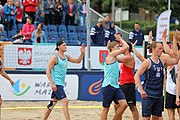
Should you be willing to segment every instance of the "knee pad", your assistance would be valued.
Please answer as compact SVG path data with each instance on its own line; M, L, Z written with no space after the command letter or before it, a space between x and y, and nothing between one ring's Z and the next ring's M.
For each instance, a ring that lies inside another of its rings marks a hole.
M55 105L56 105L57 101L50 101L50 102L47 106L48 109L51 110L52 110Z

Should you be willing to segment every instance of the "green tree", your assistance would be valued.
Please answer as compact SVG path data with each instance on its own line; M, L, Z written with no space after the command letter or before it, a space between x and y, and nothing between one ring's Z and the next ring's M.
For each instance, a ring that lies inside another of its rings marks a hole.
M119 8L121 7L121 1L122 3L122 7L124 7L128 8L129 12L132 13L137 13L139 12L139 8L145 8L143 9L150 11L148 12L153 12L157 14L158 15L164 11L168 9L168 0L115 0L115 6ZM101 13L103 12L110 13L111 13L111 5L112 0L92 0L91 3L91 7L97 11ZM180 19L180 9L179 4L180 6L180 0L171 0L171 8L172 12L171 17L178 18L179 21Z

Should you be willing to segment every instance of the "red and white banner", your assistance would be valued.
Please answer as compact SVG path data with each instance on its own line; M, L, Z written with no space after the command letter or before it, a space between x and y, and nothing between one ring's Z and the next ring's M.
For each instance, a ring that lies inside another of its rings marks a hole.
M158 18L157 26L156 35L156 41L161 41L162 39L162 34L165 29L167 29L167 33L169 34L169 28L170 20L170 16L172 11L170 10L166 10L168 11L164 11L163 14L162 12Z
M4 46L4 67L7 68L24 68L41 69L46 69L49 60L52 55L56 53L55 48L55 46L49 45L19 45L9 44ZM78 58L80 54L81 54L80 49L81 46L68 46L65 54L69 55L74 58ZM79 64L68 62L68 64L67 68L70 69L82 69L82 62Z

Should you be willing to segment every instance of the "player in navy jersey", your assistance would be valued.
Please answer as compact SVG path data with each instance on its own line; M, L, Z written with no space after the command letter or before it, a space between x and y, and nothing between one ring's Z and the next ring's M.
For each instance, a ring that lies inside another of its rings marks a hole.
M152 119L160 119L158 118L162 116L162 112L163 98L162 100L163 94L163 84L164 76L163 69L165 64L167 66L177 64L178 60L179 59L163 59L159 57L162 55L163 48L162 43L158 42L152 42L152 44L150 44L150 54L152 51L152 56L144 61L138 70L135 75L135 81L140 91L140 93L142 97L142 115L145 120L149 120L152 114ZM145 74L145 80L143 86L141 85L140 81L140 77L144 72Z
M178 33L178 31L176 31L174 36L173 45L174 50L170 49L167 43L166 42L166 38L167 30L165 29L162 35L163 41L163 47L165 51L166 54L163 53L160 58L163 60L171 59L171 57L170 56L179 58L179 56L177 56L180 49L180 40L178 43L178 36L179 36ZM173 108L178 108L173 106L177 106L174 104L178 104L176 105L179 106L179 97L173 96L166 95L166 108L168 108L167 111L168 109L168 114L169 118L174 120L173 117L174 119L175 109ZM171 82L168 81L172 81L168 78L167 79L166 86L166 94L167 92L167 91L171 93L177 94L177 96L179 96L179 93L176 92L176 90L179 91L178 82L180 80L176 79L176 80L177 85L174 84L176 83ZM136 45L137 41L132 45L133 51L135 54L142 62L146 60L135 48L134 46ZM176 69L173 69L178 67L176 67L168 66L167 70L168 69L170 69L169 73L172 74L173 74L172 78L175 79L175 72L172 72ZM150 44L152 44L153 40L152 37L152 33L150 30L149 37ZM170 77L171 77L168 72L167 74L167 78L169 76ZM180 61L178 64L179 68L180 66ZM159 119L163 120L163 119L161 116ZM164 110L164 106L162 106L163 108ZM179 76L180 74L180 73L178 73ZM175 82L175 80L174 79L173 81ZM176 101L177 103L174 102ZM179 70L178 72L180 72ZM177 75L177 71L176 73ZM167 55L168 54L170 55Z
M0 73L3 77L9 81L11 85L15 85L14 84L13 80L9 77L2 67L2 63L0 59ZM1 118L1 112L2 102L2 98L0 94L0 120ZM0 43L0 58L2 53L2 47Z

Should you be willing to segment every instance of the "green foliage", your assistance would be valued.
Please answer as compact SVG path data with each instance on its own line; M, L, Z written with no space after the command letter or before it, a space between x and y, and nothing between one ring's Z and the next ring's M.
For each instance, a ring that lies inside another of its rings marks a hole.
M115 0L115 6L119 8L120 8L122 4L123 9L124 7L128 8L129 12L132 13L137 13L139 12L139 8L144 8L144 9L155 13L159 15L159 14L168 9L168 0ZM111 10L112 0L91 0L91 7L96 10L98 10L98 12L111 13ZM180 0L171 0L171 6L172 14L171 16L180 20L180 9L179 4L180 6Z
M156 28L157 24L155 20L155 22L151 22L145 21L143 22L139 22L140 26L144 33L145 34L149 34L149 31L152 31L154 37L156 33ZM122 24L122 29L128 32L132 31L134 26L134 23L139 21L123 21ZM172 24L170 24L170 31L175 31L176 29L180 29L180 25ZM116 25L119 26L119 22L115 22Z

